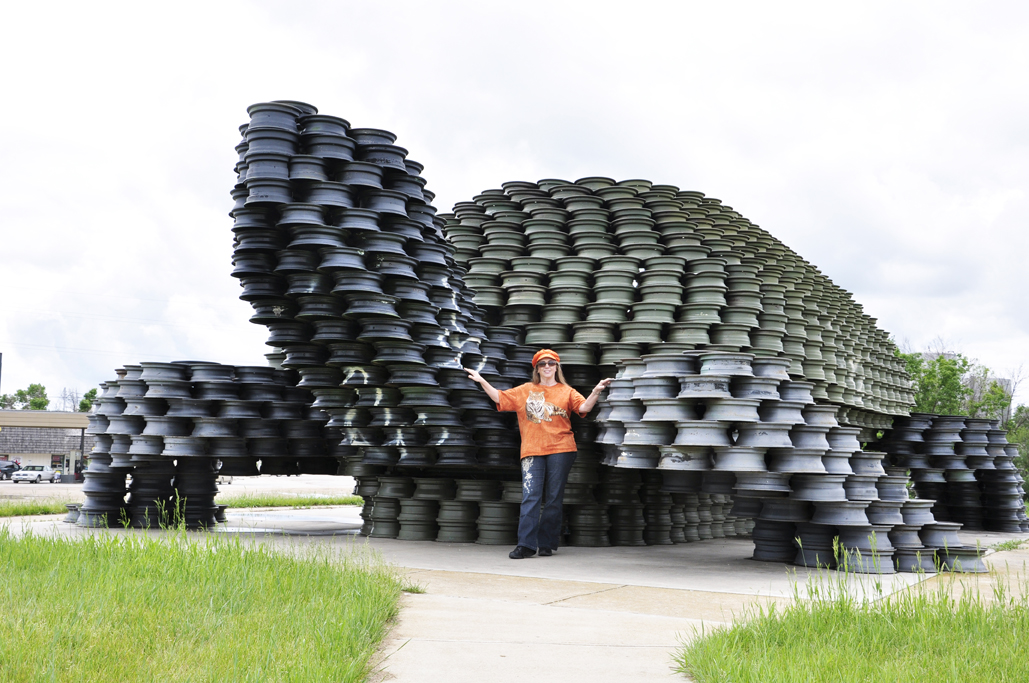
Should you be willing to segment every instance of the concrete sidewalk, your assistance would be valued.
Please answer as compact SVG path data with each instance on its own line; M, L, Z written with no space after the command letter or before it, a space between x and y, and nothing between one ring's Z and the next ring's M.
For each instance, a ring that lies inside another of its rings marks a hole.
M757 600L763 603L781 598L758 598L732 593L698 592L678 589L430 570L411 570L408 578L425 590L425 594L405 594L400 619L384 646L376 681L427 681L512 683L527 680L569 683L581 681L593 683L683 680L673 669L672 654L677 645L701 628L722 625Z

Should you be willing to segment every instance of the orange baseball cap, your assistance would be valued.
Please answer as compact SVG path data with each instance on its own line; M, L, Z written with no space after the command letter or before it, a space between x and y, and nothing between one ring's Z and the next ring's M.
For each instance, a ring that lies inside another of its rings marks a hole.
M550 358L560 363L560 358L558 354L552 350L548 349L542 349L535 354L532 359L532 364L534 368L539 361L545 358Z

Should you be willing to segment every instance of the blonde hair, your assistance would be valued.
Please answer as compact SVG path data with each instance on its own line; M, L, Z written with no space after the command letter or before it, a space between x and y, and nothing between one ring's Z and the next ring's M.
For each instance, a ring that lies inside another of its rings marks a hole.
M561 368L561 364L558 362L555 375L556 381L561 384L567 384ZM541 378L537 364L533 366L531 382L535 384L541 384Z

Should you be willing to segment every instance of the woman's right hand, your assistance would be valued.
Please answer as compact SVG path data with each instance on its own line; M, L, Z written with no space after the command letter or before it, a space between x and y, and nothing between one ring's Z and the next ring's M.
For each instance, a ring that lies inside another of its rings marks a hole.
M494 403L499 403L500 399L500 394L496 388L492 387L489 382L482 377L479 372L469 368L465 368L469 378L480 385L480 386Z

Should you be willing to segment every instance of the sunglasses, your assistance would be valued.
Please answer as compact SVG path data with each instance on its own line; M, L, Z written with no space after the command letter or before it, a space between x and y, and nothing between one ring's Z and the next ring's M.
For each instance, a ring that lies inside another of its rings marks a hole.
M537 363L537 367L551 367L551 366L555 367L559 365L559 363L555 361L551 360L542 360Z

